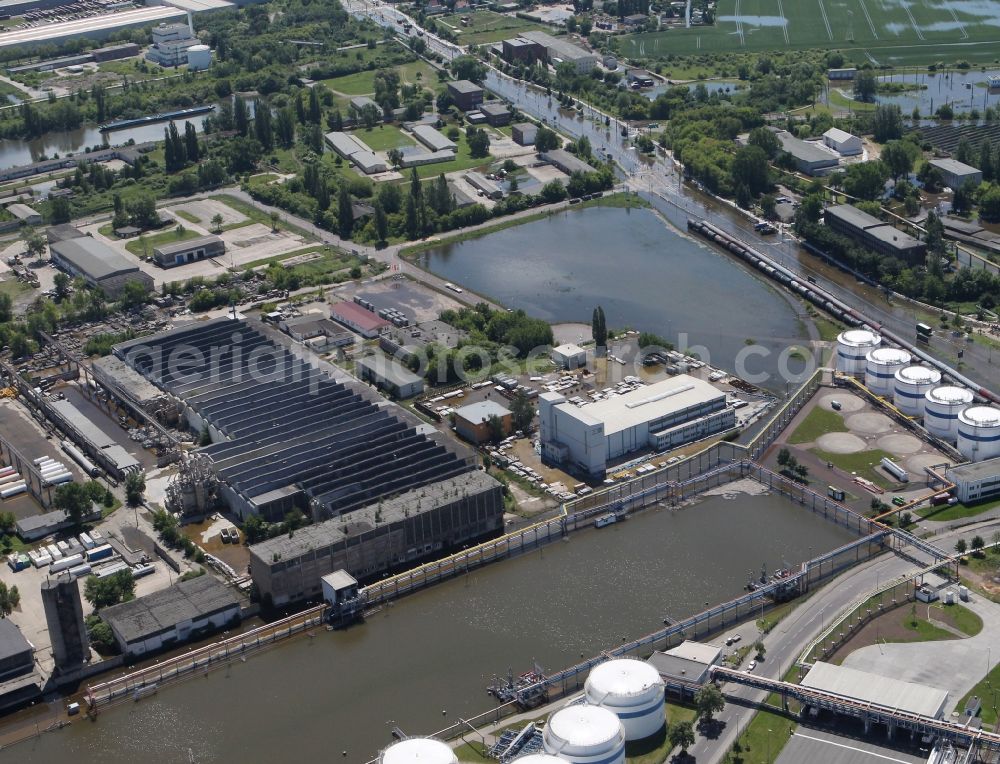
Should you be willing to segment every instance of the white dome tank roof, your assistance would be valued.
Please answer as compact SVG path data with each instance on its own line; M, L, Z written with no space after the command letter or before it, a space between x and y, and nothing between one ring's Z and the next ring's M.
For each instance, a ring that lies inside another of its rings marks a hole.
M389 746L382 753L379 760L381 764L458 764L458 760L452 748L442 741L432 738L413 737L400 741Z
M928 402L944 405L954 405L971 404L974 399L974 394L968 389L956 386L941 386L928 391L925 395Z
M600 707L588 705L576 705L564 708L552 714L548 721L547 729L555 736L575 746L600 746L615 741L622 733L620 720L613 712Z
M920 366L910 366L897 371L895 376L898 382L917 385L928 384L935 384L941 380L941 374L937 370Z
M600 696L609 694L621 697L642 696L649 694L651 688L662 688L663 682L658 671L646 662L630 658L622 658L605 661L592 669L586 681L587 694L594 700Z
M959 420L963 423L976 427L985 428L1000 428L1000 409L989 406L972 406L959 413Z
M852 329L842 332L838 337L838 342L843 345L854 347L865 347L878 345L881 341L881 337L873 332L863 329Z
M892 365L909 364L911 360L911 355L904 350L890 347L880 347L868 352L867 359L870 363L877 364Z
M189 53L192 52L204 52L210 50L209 46L204 44L197 44L192 46L187 49Z

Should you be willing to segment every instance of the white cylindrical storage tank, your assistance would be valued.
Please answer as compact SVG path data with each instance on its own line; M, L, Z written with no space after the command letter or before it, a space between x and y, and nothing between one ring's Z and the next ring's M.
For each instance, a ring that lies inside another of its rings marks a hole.
M865 385L874 394L885 397L893 395L895 374L898 370L907 366L911 363L911 355L903 350L890 347L880 347L869 352L866 357Z
M957 448L963 455L973 461L980 461L1000 456L1000 409L989 406L972 406L967 408L958 415L957 436Z
M6 467L0 468L0 477L9 475L14 474L18 471L12 466L8 466Z
M625 764L625 737L623 725L616 714L602 707L587 705L567 706L549 716L543 735L544 750L548 753L559 756L574 764Z
M8 484L13 483L20 482L24 479L17 473L14 473L1 477L0 478L0 485Z
M187 64L189 70L206 70L210 67L212 58L211 50L208 45L198 44L187 49Z
M458 760L452 748L442 741L432 738L415 737L404 739L385 748L379 758L380 764L458 764Z
M924 427L929 433L949 442L956 442L958 429L958 414L973 402L974 394L970 390L956 386L941 386L932 389L925 394L924 408Z
M56 485L68 482L72 482L73 478L70 472L66 471L61 473L45 478L45 482L50 485Z
M511 761L520 764L566 764L566 759L546 753L533 753L518 757Z
M866 359L869 352L880 346L882 338L877 334L866 329L853 329L842 332L837 338L837 370L852 375L863 375L866 369Z
M896 408L905 414L918 417L922 416L926 393L939 384L941 379L941 373L935 369L918 366L910 366L896 371L893 401Z
M27 486L25 482L18 482L20 483L11 484L4 486L0 491L0 498L6 499L27 491Z
M665 723L665 702L664 685L658 671L646 662L632 658L622 658L609 660L594 667L591 671L585 684L585 695L589 703L612 711L621 720L627 741L639 740L651 736L662 728Z

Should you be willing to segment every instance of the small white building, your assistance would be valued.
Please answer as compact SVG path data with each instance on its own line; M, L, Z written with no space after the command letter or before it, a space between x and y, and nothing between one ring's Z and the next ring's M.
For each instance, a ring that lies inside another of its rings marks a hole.
M1000 497L1000 457L950 468L946 472L946 477L956 485L955 495L962 504L971 504L986 501Z
M836 151L843 156L852 156L861 154L863 150L862 142L861 138L838 128L831 128L823 134L823 139L826 146Z
M34 208L22 203L15 203L7 207L8 212L21 223L28 225L38 225L42 223L42 216Z
M586 350L574 344L568 343L553 348L550 355L552 361L561 367L570 370L586 366L587 360L587 354Z
M981 170L950 158L929 160L929 164L938 170L945 185L954 190L959 189L968 184L976 187L982 182L983 178Z

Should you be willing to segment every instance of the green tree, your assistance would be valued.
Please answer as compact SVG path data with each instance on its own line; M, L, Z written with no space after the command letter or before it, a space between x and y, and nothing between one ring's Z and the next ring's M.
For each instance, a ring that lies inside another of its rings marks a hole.
M338 232L341 238L346 239L350 239L353 231L353 211L350 194L346 184L342 184L338 192Z
M756 146L763 150L768 158L774 158L781 149L781 143L774 131L766 127L758 127L751 130L748 137L748 141L749 145Z
M753 645L755 652L755 658L758 660L764 660L766 653L766 647L761 639L757 639Z
M20 594L16 585L8 587L5 582L0 581L0 618L5 618L11 614L20 604Z
M959 539L956 543L954 548L959 555L964 555L968 548L967 542L963 539Z
M487 420L487 424L490 434L490 438L491 442L496 443L500 442L505 436L504 428L502 419L498 416L494 414L490 414Z
M486 66L476 58L469 55L464 55L454 58L450 65L451 70L455 78L459 80L467 80L478 83L482 82L486 75Z
M277 210L272 210L269 214L269 220L270 218L272 232L276 233L279 229L280 215Z
M860 69L856 75L853 90L855 100L867 103L873 102L877 91L877 80L874 72L870 69Z
M62 224L70 222L71 218L71 209L69 201L64 197L60 196L51 199L50 206L50 219L53 224Z
M260 517L256 515L252 515L244 522L243 530L247 544L252 544L257 543L267 538L267 523Z
M134 599L135 582L131 570L123 570L102 579L92 576L87 577L84 587L84 596L96 610Z
M711 722L715 714L723 710L725 704L725 700L719 688L713 683L707 683L695 695L695 704L700 718L707 722Z
M530 399L522 392L518 392L511 401L512 423L515 430L519 430L525 432L529 430L534 417L535 411Z
M592 321L592 333L597 347L605 347L608 339L605 315L602 307L598 306L593 310Z
M776 458L777 464L780 466L785 467L788 465L792 458L790 450L786 447L782 447L779 451Z
M734 187L745 186L754 197L758 196L768 190L771 184L767 153L758 146L751 145L739 148L733 159L731 169L732 182Z
M39 259L46 253L47 245L45 238L32 228L26 228L22 234L22 239L25 245L27 257L33 261Z
M541 152L551 151L560 147L561 142L556 132L544 126L540 126L536 132L535 145L536 151Z
M469 148L471 158L484 158L489 155L490 141L487 133L481 129L474 129L467 137L467 141Z
M241 136L246 137L249 133L249 115L245 100L236 95L233 105L233 116L235 129Z
M908 147L913 145L895 140L887 143L883 146L879 159L885 164L891 177L895 180L907 175L911 172L915 159L915 152Z
M378 244L383 245L387 242L389 229L387 216L380 200L377 199L373 205L374 211L373 218Z
M143 472L139 471L135 471L128 474L125 481L125 486L126 500L129 506L137 506L142 503L144 491L146 487L145 476Z
M849 194L864 200L876 200L882 197L885 187L885 183L889 176L889 172L885 164L878 160L853 164L849 167L844 179L844 190Z
M895 104L878 104L872 116L872 129L875 140L880 143L884 143L890 140L900 138L902 134L902 116L900 107Z
M91 502L86 492L81 484L74 482L59 484L53 495L53 502L56 508L64 511L74 526L80 526L83 517L89 513L91 508Z
M87 616L86 623L89 641L100 652L109 652L114 647L115 643L113 632L109 625L96 615Z
M693 726L691 722L685 721L670 726L668 738L672 747L680 748L682 753L686 753L687 749L695 743L695 738Z
M211 218L211 223L213 230L217 233L221 233L224 220L223 216L219 213L217 213Z
M57 302L61 302L69 296L69 292L71 280L68 275L62 272L57 272L54 277L54 284L55 298Z
M982 536L976 534L971 541L971 548L972 552L975 557L981 557L983 548L985 547L985 542Z

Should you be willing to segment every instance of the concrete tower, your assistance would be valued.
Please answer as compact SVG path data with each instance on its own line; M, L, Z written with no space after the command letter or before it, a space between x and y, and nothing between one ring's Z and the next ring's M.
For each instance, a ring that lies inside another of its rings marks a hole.
M70 672L81 667L84 661L89 655L89 642L82 610L82 605L77 581L67 573L56 578L46 580L41 587L42 601L48 629L51 638L53 654L57 671L62 672Z

